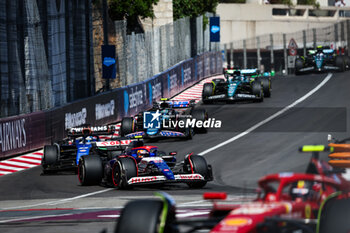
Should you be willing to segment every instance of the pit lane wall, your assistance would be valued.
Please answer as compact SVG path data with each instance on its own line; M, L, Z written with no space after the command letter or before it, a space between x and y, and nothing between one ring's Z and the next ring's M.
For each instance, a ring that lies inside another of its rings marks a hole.
M136 114L151 107L153 101L158 100L162 97L171 97L187 88L197 82L205 78L222 73L222 54L219 52L208 52L182 62L171 68L145 81L131 85L119 88L82 100L70 103L64 106L45 111L41 111L29 114L5 118L0 119L0 159L6 158L18 154L34 150L66 137L66 129L84 124L99 125L107 124L119 121L126 116L131 116Z

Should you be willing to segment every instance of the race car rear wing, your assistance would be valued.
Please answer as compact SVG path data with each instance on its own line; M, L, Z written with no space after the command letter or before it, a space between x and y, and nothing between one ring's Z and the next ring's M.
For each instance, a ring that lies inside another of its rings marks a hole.
M305 145L300 148L299 151L304 152L312 152L314 158L318 159L319 157L319 152L329 152L331 153L327 156L331 159L327 162L332 166L338 168L350 168L350 144L345 144L331 143L326 146L324 145Z
M175 100L169 100L166 98L161 98L161 101L157 103L161 106L163 105L161 104L169 104L167 105L171 108L187 108L191 107L195 105L195 100L187 100L183 101Z
M111 126L105 126L95 126L77 127L68 129L67 132L68 137L80 137L95 136L113 134L115 131L115 126L109 125Z
M138 139L122 138L119 138L115 139L103 141L100 141L92 143L99 149L102 150L114 150L112 151L120 150L124 150L129 147L129 148L140 147L138 146L143 146L144 144L142 139Z

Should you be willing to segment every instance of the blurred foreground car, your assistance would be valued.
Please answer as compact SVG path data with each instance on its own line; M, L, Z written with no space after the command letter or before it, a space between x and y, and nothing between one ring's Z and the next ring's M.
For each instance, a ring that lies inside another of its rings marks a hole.
M117 224L116 233L142 232L146 233L163 232L175 233L180 232L179 226L186 226L186 232L192 232L208 230L213 233L229 232L244 233L290 233L294 232L311 233L328 233L332 232L345 233L350 232L350 182L345 180L341 175L338 170L319 160L318 155L321 147L311 145L301 147L300 152L312 152L313 154L307 169L307 173L283 173L268 175L260 179L258 183L261 191L255 201L239 204L226 201L226 193L204 193L204 199L213 200L213 206L208 218L204 218L180 220L175 218L175 203L169 195L162 193L156 195L161 196L160 200L140 200L129 202L123 210ZM133 218L142 219L141 224L132 224Z

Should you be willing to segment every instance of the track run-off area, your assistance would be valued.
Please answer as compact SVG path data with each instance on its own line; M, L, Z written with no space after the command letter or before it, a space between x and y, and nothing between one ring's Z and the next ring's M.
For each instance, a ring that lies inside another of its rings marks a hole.
M32 232L64 232L68 231L79 232L99 232L105 228L112 233L120 210L126 202L136 199L152 198L154 192L160 190L172 194L178 205L178 217L205 216L208 212L209 202L202 200L202 193L210 191L225 191L233 201L252 198L256 187L256 181L263 175L280 172L304 172L311 155L298 153L298 148L305 144L327 144L327 134L340 139L350 136L350 132L348 119L350 106L350 72L330 74L324 73L299 76L277 77L272 78L272 96L261 103L240 102L231 104L220 103L209 105L198 104L200 108L206 108L210 117L222 121L222 129L210 129L207 134L196 134L192 140L164 140L149 144L155 145L166 152L178 151L177 160L181 161L185 155L192 152L203 155L213 167L214 181L207 184L204 189L190 189L184 184L177 184L160 187L136 187L131 190L119 190L98 186L80 186L76 175L68 172L51 175L42 175L40 165L7 175L0 176L0 232L21 232L28 229ZM177 98L197 97L188 92ZM192 88L200 97L201 91L198 85ZM327 154L322 154L323 159L327 159Z

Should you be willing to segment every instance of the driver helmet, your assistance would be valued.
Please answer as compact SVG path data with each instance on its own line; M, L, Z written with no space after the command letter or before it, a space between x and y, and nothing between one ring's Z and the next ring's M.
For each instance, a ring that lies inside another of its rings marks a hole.
M137 158L139 159L145 157L149 157L149 152L148 151L144 149L139 149L141 150L137 150Z
M291 195L293 199L300 198L304 199L304 198L308 196L309 192L309 187L308 189L307 184L304 180L300 180L296 182L296 183L292 185L291 190Z

